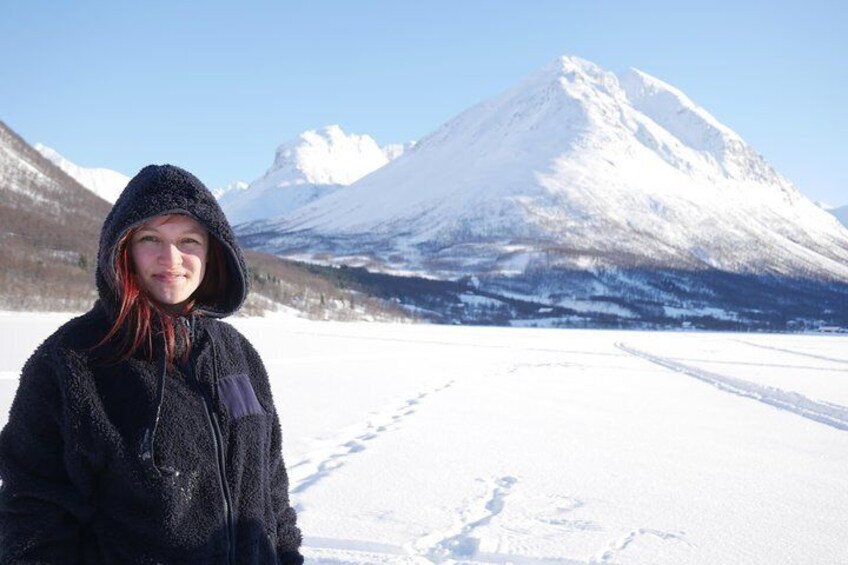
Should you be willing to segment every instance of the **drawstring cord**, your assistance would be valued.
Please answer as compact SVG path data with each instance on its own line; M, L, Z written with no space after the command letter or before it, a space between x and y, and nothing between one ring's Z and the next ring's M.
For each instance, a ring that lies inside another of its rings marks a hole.
M155 435L159 424L164 397L167 377L167 365L164 342L161 342L157 352L159 363L155 413L152 426L146 429L142 440L141 459L150 462L155 472L160 475L167 474L179 475L179 471L168 467L159 467L155 460L154 453ZM195 321L193 316L179 318L180 322L184 324L188 332L187 346L192 345L195 335Z
M162 475L162 470L158 467L154 458L154 450L155 434L159 423L165 391L167 369L166 358L164 350L164 345L163 343L157 356L159 360L159 365L155 413L152 427L148 427L145 431L142 441L142 451L141 456L142 460L149 460L154 469L158 474Z

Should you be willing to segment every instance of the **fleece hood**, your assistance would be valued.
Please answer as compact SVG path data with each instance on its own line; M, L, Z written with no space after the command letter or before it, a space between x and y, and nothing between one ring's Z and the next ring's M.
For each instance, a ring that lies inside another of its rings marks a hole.
M182 214L193 218L204 226L217 241L222 244L227 256L228 285L225 293L214 304L199 303L197 309L209 316L221 318L234 313L241 307L248 293L247 271L244 259L232 229L217 201L205 185L192 174L175 165L148 165L131 179L106 218L101 232L96 273L96 284L102 303L113 316L119 308L115 266L118 243L131 228L153 217L165 214Z

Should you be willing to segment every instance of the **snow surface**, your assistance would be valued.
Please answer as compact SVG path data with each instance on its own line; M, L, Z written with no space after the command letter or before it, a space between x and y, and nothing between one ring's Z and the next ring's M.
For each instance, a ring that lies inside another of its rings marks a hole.
M55 150L37 142L33 147L48 159L83 186L110 203L114 203L128 183L130 178L116 171L104 168L88 168L82 167L68 160Z
M269 370L284 429L284 452L291 479L291 494L304 533L306 562L329 565L394 563L593 564L840 563L848 553L844 524L848 523L848 360L846 336L590 331L312 322L285 316L232 320L259 349ZM0 424L4 423L20 369L32 349L68 316L0 313Z

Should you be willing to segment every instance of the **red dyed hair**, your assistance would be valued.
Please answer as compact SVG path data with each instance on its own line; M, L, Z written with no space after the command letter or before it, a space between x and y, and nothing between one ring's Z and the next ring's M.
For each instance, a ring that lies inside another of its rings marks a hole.
M93 349L97 349L117 338L116 350L111 355L113 362L125 361L141 350L146 358L152 361L154 357L154 333L159 332L164 342L164 352L166 363L171 367L179 354L183 362L187 361L191 347L189 330L178 318L191 313L198 304L214 307L224 296L227 285L227 263L224 249L215 237L209 234L206 269L203 280L179 313L170 311L151 299L138 280L131 257L130 243L138 227L128 231L118 243L115 261L115 268L119 309L112 326L104 337Z

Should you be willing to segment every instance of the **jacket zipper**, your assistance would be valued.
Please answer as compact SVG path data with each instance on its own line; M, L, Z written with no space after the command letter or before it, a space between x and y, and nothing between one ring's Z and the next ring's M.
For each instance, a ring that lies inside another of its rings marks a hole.
M226 466L223 448L223 441L218 417L207 403L207 414L209 415L212 426L218 463L218 472L223 495L228 535L228 563L235 563L235 526L233 516L231 495L226 478Z
M217 434L220 447L219 452L220 456L219 460L220 476L224 494L229 537L229 562L235 565L236 557L236 535L232 504L232 499L228 483L226 479L226 463L224 454L223 439L217 414L212 408L211 397L210 400L210 409L214 426ZM213 382L217 387L218 377L218 360L214 340L210 334L209 336L212 355L213 377Z
M228 551L228 563L235 564L235 526L233 514L231 495L226 477L226 461L224 450L223 437L218 417L214 409L213 399L196 377L193 366L191 368L192 376L204 401L208 423L212 431L213 440L215 447L218 477L223 499L227 529ZM213 340L210 335L210 343L212 347L213 382L217 382L217 359ZM190 327L192 334L194 328Z

